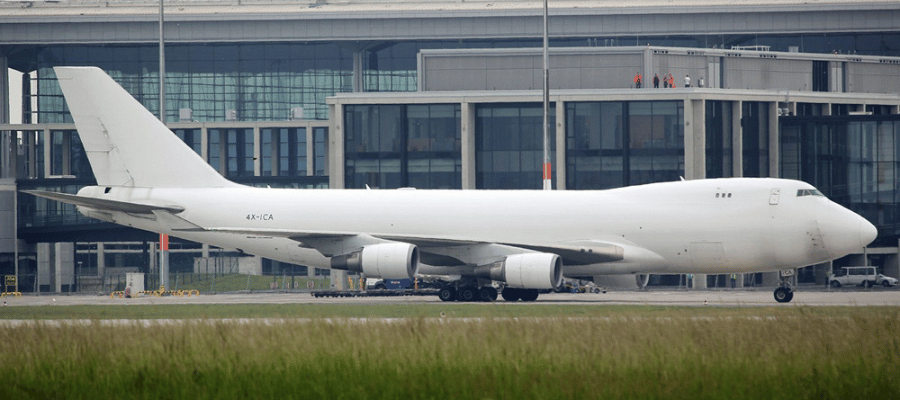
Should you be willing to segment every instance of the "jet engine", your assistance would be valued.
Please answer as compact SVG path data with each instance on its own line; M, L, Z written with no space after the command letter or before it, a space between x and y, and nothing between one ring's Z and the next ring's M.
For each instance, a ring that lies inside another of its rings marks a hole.
M331 258L331 268L363 273L368 277L387 279L409 279L415 276L418 270L419 254L416 246L408 243L385 243L365 246L359 251Z
M558 255L547 253L526 253L507 256L504 261L475 268L475 275L484 278L505 282L509 288L552 289L558 287L562 281L562 260Z

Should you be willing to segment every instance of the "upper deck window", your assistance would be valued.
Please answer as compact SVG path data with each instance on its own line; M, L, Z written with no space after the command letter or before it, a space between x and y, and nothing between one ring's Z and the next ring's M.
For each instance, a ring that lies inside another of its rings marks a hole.
M815 189L800 189L796 192L798 197L809 196L817 196L824 197L824 195L819 191Z

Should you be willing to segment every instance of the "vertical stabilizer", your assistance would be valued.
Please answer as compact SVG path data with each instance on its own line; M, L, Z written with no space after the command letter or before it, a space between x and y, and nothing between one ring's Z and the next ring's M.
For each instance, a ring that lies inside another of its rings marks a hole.
M223 177L101 69L94 67L55 67L56 74L99 186L160 187L223 187L236 185Z

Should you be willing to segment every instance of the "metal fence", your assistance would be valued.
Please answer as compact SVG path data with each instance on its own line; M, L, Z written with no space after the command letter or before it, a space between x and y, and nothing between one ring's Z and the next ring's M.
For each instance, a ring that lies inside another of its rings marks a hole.
M331 288L330 277L319 277L311 278L305 275L252 275L232 273L171 273L169 277L169 286L164 290L196 290L202 293L257 292L300 292ZM123 291L127 285L125 273L98 275L79 275L64 277L46 277L40 278L42 285L38 285L38 274L19 274L18 279L18 291L24 293L46 293L108 294L116 291ZM159 287L159 274L145 274L144 287L146 291L157 291ZM65 283L61 284L58 292L54 279L59 279ZM15 286L3 287L3 291L15 291Z

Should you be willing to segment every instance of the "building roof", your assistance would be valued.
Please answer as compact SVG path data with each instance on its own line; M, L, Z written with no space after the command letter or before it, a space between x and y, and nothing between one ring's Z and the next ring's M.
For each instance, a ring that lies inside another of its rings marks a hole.
M286 17L300 15L318 15L333 13L390 13L396 17L398 12L471 12L493 14L524 12L531 14L540 12L543 3L538 1L496 0L489 1L405 0L302 0L298 1L278 0L174 0L165 2L165 14L175 16L212 16L220 18L232 15L254 14ZM550 0L549 5L551 14L606 13L624 12L638 14L669 12L720 12L728 10L739 12L746 10L785 10L818 9L822 10L881 9L900 9L900 3L889 0L858 0L850 2L839 0L599 0ZM87 0L35 1L27 0L0 0L1 20L13 17L35 18L57 16L157 16L160 2L152 0L115 1ZM362 19L372 15L360 15Z

